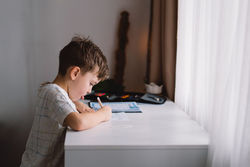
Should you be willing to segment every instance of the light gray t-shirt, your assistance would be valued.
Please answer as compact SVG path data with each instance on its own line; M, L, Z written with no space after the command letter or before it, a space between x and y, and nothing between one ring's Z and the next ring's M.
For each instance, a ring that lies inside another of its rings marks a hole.
M57 85L55 84L46 84L39 89L38 96L36 107L36 111L33 123L26 146L25 152L23 154L22 158L21 167L37 167L64 166L64 143L66 131L67 128L62 125L66 116L72 112L77 112L76 107L69 97L66 91Z

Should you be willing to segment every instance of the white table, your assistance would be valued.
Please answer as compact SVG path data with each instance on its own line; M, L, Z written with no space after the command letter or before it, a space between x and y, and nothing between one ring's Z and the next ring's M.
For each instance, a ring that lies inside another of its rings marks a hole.
M77 132L69 130L67 132L65 142L65 166L68 167L201 167L205 166L209 141L208 134L194 121L189 118L186 113L179 109L174 103L168 101L161 105L139 104L140 107L144 113L127 113L128 121L123 121L111 120L111 121L103 123L94 128L85 131Z

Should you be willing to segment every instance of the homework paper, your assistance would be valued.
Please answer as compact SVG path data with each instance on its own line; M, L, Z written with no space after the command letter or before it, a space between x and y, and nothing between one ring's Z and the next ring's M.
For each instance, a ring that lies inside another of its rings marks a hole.
M112 116L111 120L114 121L129 121L128 116L127 117L126 113L120 112L122 113L113 113Z
M126 113L140 113L142 112L140 108L139 107L136 102L104 102L103 105L107 105L111 107L112 108L112 112L115 113L125 112ZM91 102L90 101L89 106L95 110L101 109L100 108L100 104L99 106L98 102Z

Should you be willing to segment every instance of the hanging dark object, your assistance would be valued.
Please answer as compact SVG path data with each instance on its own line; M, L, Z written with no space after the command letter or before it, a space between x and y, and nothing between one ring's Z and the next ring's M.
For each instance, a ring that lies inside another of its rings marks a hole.
M117 84L122 85L123 85L124 78L124 74L126 62L126 51L125 51L127 43L128 43L128 39L127 35L129 27L129 14L127 11L123 11L122 13L121 11L121 17L119 25L118 34L118 47L115 53L115 58L116 62L115 67L115 72L114 79Z
M153 14L153 0L151 0L150 9L150 14L149 27L148 40L147 55L146 66L146 70L145 83L148 84L149 84L150 78L151 62L151 55L152 39L152 30Z
M123 82L125 66L126 64L126 53L125 51L128 40L127 34L129 26L129 22L128 17L129 19L129 14L127 11L123 11L120 15L121 16L118 29L118 46L115 52L115 72L114 79L108 79L94 86L93 89L95 92L99 92L118 93L122 93L124 90Z

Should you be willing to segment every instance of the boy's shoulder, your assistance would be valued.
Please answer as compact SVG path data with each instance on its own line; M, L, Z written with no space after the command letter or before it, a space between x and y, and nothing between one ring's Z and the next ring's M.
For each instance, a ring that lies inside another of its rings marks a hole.
M68 96L65 90L64 90L59 86L56 84L52 83L48 83L43 85L39 88L38 92L38 96L40 97L44 97L51 98L61 96L68 97Z
M41 93L49 93L52 92L50 93L54 92L58 92L59 90L59 86L55 85L57 84L51 83L45 83L47 84L42 84L39 88L38 92Z
M65 106L69 105L71 109L74 109L71 111L76 111L76 109L75 105L69 97L67 92L62 88L58 85L53 83L49 83L41 86L38 92L37 103L37 107L43 108L45 106L49 107L47 108L53 107L54 109L63 107L64 108L68 108ZM57 110L52 110L55 111Z

